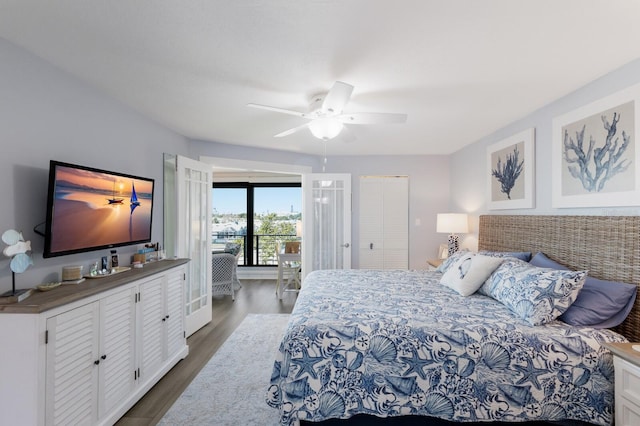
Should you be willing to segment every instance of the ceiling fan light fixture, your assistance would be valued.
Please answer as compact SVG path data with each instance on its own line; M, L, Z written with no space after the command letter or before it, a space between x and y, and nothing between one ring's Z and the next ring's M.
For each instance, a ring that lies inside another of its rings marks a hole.
M316 119L309 123L308 127L313 135L315 137L322 140L329 140L334 138L339 135L343 128L343 123L337 119L332 117L325 117Z

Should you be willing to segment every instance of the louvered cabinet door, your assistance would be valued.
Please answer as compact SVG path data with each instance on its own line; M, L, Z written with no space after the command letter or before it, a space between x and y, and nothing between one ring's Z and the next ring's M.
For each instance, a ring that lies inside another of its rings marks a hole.
M409 220L408 212L409 196L408 178L388 178L383 181L384 193L383 222L384 254L383 269L408 269L408 250L409 242L408 238Z
M47 425L63 425L73 424L82 425L97 423L97 391L99 350L99 302L94 302L46 319L48 339L47 348L45 391L45 417Z
M382 178L365 177L361 177L360 182L359 228L359 269L380 269L383 267L384 255L384 235L382 227L384 203L382 187Z
M140 334L138 340L140 378L143 382L160 369L163 363L165 354L165 328L166 318L165 309L164 282L163 278L152 279L140 284L139 288L140 298L138 309L140 317Z
M166 291L166 310L168 317L166 323L167 345L167 358L172 356L181 350L185 344L185 327L183 317L184 303L183 299L184 295L183 287L184 277L184 269L180 268L167 274Z
M135 388L135 367L135 340L136 288L128 288L100 300L100 331L101 341L100 350L98 406L100 419L128 398Z

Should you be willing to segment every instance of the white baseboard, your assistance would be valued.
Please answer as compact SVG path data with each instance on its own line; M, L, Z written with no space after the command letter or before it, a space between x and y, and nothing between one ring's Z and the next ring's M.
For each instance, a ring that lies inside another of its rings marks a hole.
M244 268L240 267L237 269L238 279L273 279L273 280L277 279L277 268L271 267L246 267Z

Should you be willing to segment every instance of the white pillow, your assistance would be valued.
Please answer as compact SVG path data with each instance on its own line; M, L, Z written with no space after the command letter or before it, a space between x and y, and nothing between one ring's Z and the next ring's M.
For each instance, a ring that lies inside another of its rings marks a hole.
M505 259L503 258L481 255L473 253L467 253L462 256L446 270L441 279L440 283L452 289L463 296L468 296L476 292L482 286L485 281L498 267Z

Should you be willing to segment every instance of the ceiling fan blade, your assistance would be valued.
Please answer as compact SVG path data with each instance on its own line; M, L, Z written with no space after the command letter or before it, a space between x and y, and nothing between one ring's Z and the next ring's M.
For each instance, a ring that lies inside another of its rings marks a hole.
M407 119L407 114L393 113L353 113L349 114L342 114L336 117L340 121L347 124L384 124L405 123Z
M252 103L248 103L247 106L254 108L267 110L292 115L298 116L299 117L308 118L306 113L299 112L297 111L280 108L271 106L264 105Z
M340 81L336 81L328 93L323 101L322 110L336 115L341 113L344 107L350 99L354 86Z
M353 142L358 139L357 138L353 132L346 126L344 126L340 134L337 138L338 138L339 142L344 143L349 143Z
M273 136L276 137L284 137L290 135L306 128L309 126L310 122L309 122L282 132Z

